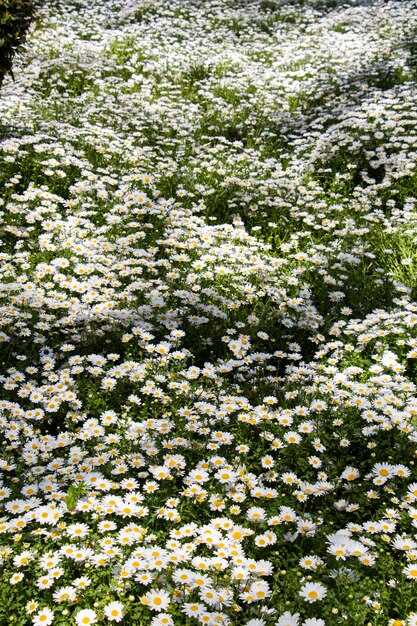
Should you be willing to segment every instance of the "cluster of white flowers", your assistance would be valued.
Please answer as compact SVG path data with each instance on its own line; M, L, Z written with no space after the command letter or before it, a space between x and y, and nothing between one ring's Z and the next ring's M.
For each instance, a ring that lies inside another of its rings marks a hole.
M389 1L189 0L72 0L45 3L12 81L5 81L0 102L0 442L0 547L2 603L10 608L10 624L39 626L120 623L126 625L365 626L414 626L417 622L416 580L417 576L417 398L415 381L417 350L416 258L417 224L417 65L414 39L417 32L417 4Z

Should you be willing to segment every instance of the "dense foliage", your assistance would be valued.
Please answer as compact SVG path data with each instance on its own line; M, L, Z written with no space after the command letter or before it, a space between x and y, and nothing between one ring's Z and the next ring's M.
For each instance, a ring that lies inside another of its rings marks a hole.
M0 561L0 626L76 626L117 623L127 626L417 626L417 366L417 77L415 51L417 2L291 0L71 0L45 3L13 82L6 79L0 101L0 388Z
M13 59L19 46L23 43L28 29L35 12L35 0L0 0L0 86L6 73L11 72L12 68Z

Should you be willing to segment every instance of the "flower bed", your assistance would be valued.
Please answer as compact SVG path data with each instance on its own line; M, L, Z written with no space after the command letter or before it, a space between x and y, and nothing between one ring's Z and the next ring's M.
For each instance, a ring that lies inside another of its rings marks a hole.
M15 79L5 81L0 102L0 301L1 579L0 626L116 624L127 626L213 625L248 626L412 626L417 624L417 548L416 395L417 319L416 206L417 198L416 67L413 43L417 29L417 5L397 2L184 1L71 0L44 5Z

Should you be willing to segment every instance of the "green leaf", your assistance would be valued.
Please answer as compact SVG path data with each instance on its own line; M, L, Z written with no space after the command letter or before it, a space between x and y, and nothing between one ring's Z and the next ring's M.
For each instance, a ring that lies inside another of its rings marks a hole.
M75 510L77 502L80 496L82 496L85 492L85 484L83 482L73 485L69 486L65 500L68 510Z

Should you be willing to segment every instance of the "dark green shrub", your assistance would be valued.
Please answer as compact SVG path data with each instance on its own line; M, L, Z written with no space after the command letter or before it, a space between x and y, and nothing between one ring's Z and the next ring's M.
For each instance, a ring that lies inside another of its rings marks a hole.
M34 0L0 0L0 87L6 73L12 73L12 67L13 59L19 46L23 43L27 31L35 12L35 4Z

